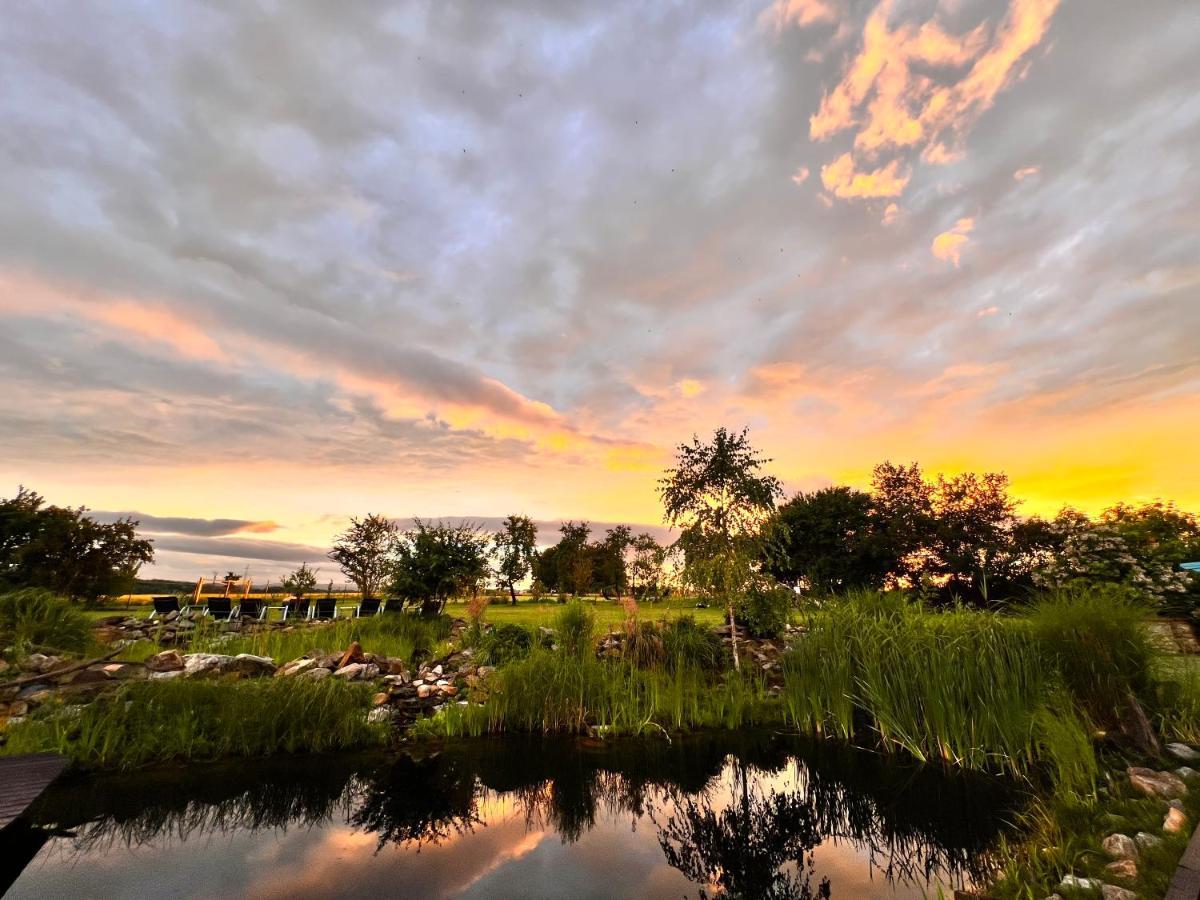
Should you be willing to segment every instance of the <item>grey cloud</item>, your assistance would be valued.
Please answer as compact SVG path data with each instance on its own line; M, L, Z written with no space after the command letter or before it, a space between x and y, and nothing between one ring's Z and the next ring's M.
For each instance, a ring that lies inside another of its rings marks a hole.
M172 517L156 516L134 511L109 511L96 510L88 512L90 516L100 522L110 523L122 519L133 519L139 523L139 531L154 534L168 533L204 537L220 537L242 532L263 533L277 530L279 526L276 522L221 518L212 519L188 517Z

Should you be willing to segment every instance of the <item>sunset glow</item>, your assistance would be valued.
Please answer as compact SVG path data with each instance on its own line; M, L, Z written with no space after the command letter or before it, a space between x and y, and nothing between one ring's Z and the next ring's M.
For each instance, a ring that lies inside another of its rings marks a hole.
M678 442L720 426L748 427L790 492L838 482L866 487L875 463L919 461L928 472L1006 471L1025 515L1162 497L1200 509L1200 70L1195 6L1170 0L1124 2L762 0L705 7L536 3L455 9L448 5L204 4L175 0L160 5L106 4L80 16L69 2L15 4L0 25L0 319L0 472L8 497L23 483L55 502L140 517L159 557L146 574L191 578L229 567L266 579L306 559L341 578L320 556L351 514L492 519L519 511L548 524L566 518L660 526L656 482Z

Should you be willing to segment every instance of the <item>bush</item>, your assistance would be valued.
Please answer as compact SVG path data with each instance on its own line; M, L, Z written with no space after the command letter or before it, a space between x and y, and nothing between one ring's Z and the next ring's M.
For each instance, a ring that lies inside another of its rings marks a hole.
M504 624L487 631L481 631L474 644L479 652L478 661L483 664L499 666L520 660L528 656L533 646L533 636L527 628L516 624Z
M752 635L758 637L773 637L779 635L788 623L794 597L793 593L787 588L778 585L754 584L735 605L734 610L735 620Z
M67 653L82 654L88 646L90 635L89 623L85 615L67 600L45 589L29 588L0 595L0 648L20 658L32 652Z
M720 666L723 654L720 638L711 628L698 624L690 614L662 624L661 633L667 667L674 671L693 669L704 670L715 669Z
M582 601L576 600L564 606L555 617L555 629L557 641L563 652L571 656L580 657L591 654L594 650L596 625L594 612Z

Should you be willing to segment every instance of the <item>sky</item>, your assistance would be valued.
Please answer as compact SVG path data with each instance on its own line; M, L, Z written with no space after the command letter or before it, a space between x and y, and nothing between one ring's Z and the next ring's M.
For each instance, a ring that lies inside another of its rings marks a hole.
M1161 497L1200 509L1200 4L1166 0L761 0L754 2L285 2L9 0L0 24L0 483L9 497L21 483L60 503L137 516L159 550L150 574L187 578L229 567L263 578L319 556L352 514L466 518L487 523L519 511L552 528L562 518L661 525L656 482L678 443L721 426L746 427L790 492L841 482L865 487L875 463L919 461L929 472L1006 471L1025 514Z

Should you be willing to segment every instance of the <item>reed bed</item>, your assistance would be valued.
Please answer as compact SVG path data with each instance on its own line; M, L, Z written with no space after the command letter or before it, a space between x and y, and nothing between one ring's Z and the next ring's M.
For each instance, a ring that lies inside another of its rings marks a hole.
M134 684L115 695L81 708L61 708L11 727L1 752L6 755L52 751L65 755L84 767L130 769L157 762L357 749L385 743L389 727L367 722L372 688L333 680L268 679L259 681L225 682L171 680Z

